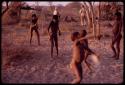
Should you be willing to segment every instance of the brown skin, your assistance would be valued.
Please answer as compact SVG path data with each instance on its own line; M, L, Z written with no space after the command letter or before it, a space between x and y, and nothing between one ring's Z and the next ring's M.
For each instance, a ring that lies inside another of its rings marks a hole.
M121 32L122 26L122 21L121 16L117 13L121 13L120 12L116 12L115 19L115 21L114 26L112 31L113 33L112 41L111 45L112 51L114 52L113 59L114 57L117 61L119 59L120 49L120 43L122 36ZM114 47L116 44L116 48Z
M72 34L71 38L73 42L73 47L72 45L73 50L72 48L73 52L72 59L70 65L70 67L73 72L73 73L75 76L76 78L71 82L74 84L80 83L80 82L82 78L82 66L81 66L83 54L83 52L80 56L80 49L81 51L81 52L85 50L81 49L80 48L80 43L78 43L77 44L76 39L78 39L79 33L77 32Z
M71 39L73 42L73 47L72 45L73 50L72 61L71 59L70 67L76 77L77 78L73 80L72 83L75 84L80 83L80 82L82 78L82 63L84 60L86 64L90 71L92 72L91 66L90 63L87 62L88 55L95 54L93 55L97 55L88 47L88 40L87 39L79 40L79 38L84 37L85 37L87 33L84 32L86 31L82 32L80 35L78 32L74 32L71 37Z
M32 41L33 32L34 30L37 36L38 41L38 45L40 45L40 37L38 29L37 20L38 20L37 16L33 16L32 19L32 24L30 26L30 45Z
M58 57L58 39L57 35L58 31L60 36L61 34L60 29L59 28L58 21L57 21L53 18L48 28L48 32L48 33L50 37L51 47L51 57L53 57L53 53L54 43L56 48L57 54ZM51 32L49 32L50 28L51 30Z
M97 55L89 48L88 44L88 40L86 39L82 40L80 42L84 47L84 52L85 50L84 54L85 52L84 57L85 55L84 60L85 62L90 71L92 71L90 63L87 62L87 60L88 56L92 54ZM82 30L82 32L80 36L80 38L85 37L87 34L86 30Z

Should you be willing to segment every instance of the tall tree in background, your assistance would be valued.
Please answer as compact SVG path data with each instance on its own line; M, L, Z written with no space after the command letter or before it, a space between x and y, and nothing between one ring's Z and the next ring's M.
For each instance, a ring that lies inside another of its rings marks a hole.
M22 2L19 2L14 1L10 2L6 2L7 9L6 7L5 11L2 12L2 22L5 24L12 23L16 23L20 21L21 17L21 7L26 3Z
M99 2L98 7L98 15L97 28L97 36L100 41L101 36L100 33L101 30L100 29L100 13L101 9L100 11L101 2Z
M86 3L87 2L83 2L83 3L85 10L85 11L87 15L86 14L87 18L87 22L88 24L87 23L88 27L88 31L91 32L92 25L91 21L91 17L89 7Z
M91 12L90 10L92 18L92 22L93 34L95 40L96 37L96 28L95 19L94 6L93 7L92 2L88 2L89 5L91 10Z
M53 13L54 9L53 7L53 3L50 1L47 3L49 4L51 13Z
M4 15L5 11L6 13L9 8L9 1L5 1L6 5L6 8L5 9L2 13L2 15Z
M92 32L95 40L96 36L96 27L95 18L96 14L95 16L94 5L94 1L93 3L91 2L83 2L83 4L85 8L85 9L87 16L86 14L87 18L88 26L89 33L92 29Z

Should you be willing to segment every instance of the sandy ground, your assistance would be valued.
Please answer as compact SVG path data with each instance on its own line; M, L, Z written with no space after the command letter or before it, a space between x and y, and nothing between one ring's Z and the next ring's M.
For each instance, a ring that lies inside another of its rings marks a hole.
M30 47L29 41L29 37L27 36L28 32L28 29L21 28L17 28L17 27L13 25L11 26L6 26L2 27L2 76L2 82L5 83L70 83L74 77L73 76L70 71L67 67L71 59L71 45L72 43L70 39L70 33L67 33L63 32L61 36L59 38L59 55L57 58L55 48L54 51L54 59L51 59L50 54L50 43L48 37L49 36L43 36L41 33L40 41L41 39L41 44L39 47L37 44L37 39L35 35L33 37L33 41L31 46ZM114 84L123 82L123 41L122 39L120 47L121 45L120 59L116 60L110 57L114 54L113 53L110 47L111 38L103 38L99 41L89 40L89 44L91 49L99 55L101 59L100 62L101 62L99 66L97 68L93 69L95 71L91 74L90 74L83 62L83 78L81 82L82 83L112 83Z

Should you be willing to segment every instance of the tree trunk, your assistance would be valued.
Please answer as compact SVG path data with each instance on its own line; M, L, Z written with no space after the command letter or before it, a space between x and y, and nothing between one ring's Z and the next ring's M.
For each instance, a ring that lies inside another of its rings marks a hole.
M95 25L96 27L95 22L95 16L92 4L90 3L92 2L89 2L90 8L91 9L92 21L93 32L94 40L96 37L96 32Z
M7 12L9 8L8 4L9 2L10 1L6 1L6 8L2 13L2 17L5 13L6 12Z
M49 2L51 12L53 13L53 7L52 2Z
M100 13L101 9L100 11L101 2L99 2L98 11L98 16L97 29L97 36L100 41L100 36L101 38L100 33Z
M90 13L88 8L89 8L85 2L83 2L84 6L85 6L85 10L87 15L87 19L88 23L87 21L88 25L88 32L91 32L91 26L92 28L91 22Z

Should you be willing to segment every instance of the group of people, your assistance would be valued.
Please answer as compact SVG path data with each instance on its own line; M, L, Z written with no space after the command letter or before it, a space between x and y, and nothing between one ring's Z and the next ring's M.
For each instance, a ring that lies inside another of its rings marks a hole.
M72 50L73 48L72 54L72 58L70 64L70 68L73 73L76 77L73 81L72 83L80 83L80 82L82 78L82 62L85 61L85 62L88 67L90 71L91 69L91 65L86 61L88 57L88 55L95 55L98 60L100 58L89 48L88 43L88 39L92 37L86 37L87 33L85 29L84 29L80 32L82 33L77 32L73 32L71 35L71 40L73 41ZM121 33L122 25L122 17L121 13L117 10L114 16L115 20L113 29L113 33L111 47L114 53L113 58L118 59L119 59L120 49L120 41L122 37ZM53 57L53 51L54 43L56 48L57 54L58 57L58 34L61 35L61 32L59 28L59 18L60 18L59 14L57 10L57 8L55 8L53 15L52 21L50 23L48 27L48 33L50 37L51 47L51 57ZM35 31L37 35L38 41L39 46L40 44L40 37L39 35L37 21L38 19L35 13L34 15L33 13L32 18L32 23L30 27L31 33L30 43L31 45L32 35L33 31ZM116 43L116 49L114 46ZM84 16L84 15L85 14L81 15ZM80 23L83 24L83 22Z
M56 6L53 13L53 17L52 20L49 25L48 29L48 33L50 37L51 45L51 58L53 55L53 51L54 43L57 51L57 56L58 54L58 39L57 35L58 31L60 36L61 34L59 27L59 23L60 15L58 11L57 12L57 8ZM33 15L32 13L32 18L30 28L30 35L31 33L30 40L30 45L32 41L33 32L34 30L37 36L38 41L38 45L40 45L40 37L38 29L38 23L37 25L38 18L35 13ZM50 30L51 27L51 32Z

